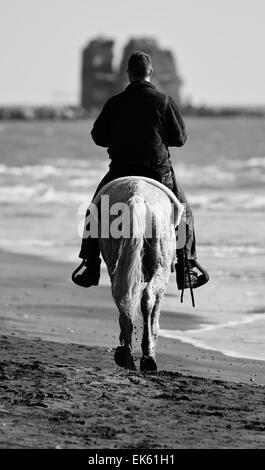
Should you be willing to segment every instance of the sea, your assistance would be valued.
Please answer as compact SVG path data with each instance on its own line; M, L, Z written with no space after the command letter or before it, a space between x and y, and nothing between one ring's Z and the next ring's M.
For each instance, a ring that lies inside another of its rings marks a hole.
M219 351L225 355L265 360L265 119L252 117L202 118L185 118L188 137L186 144L181 148L170 148L171 157L177 178L184 190L194 212L196 232L198 260L210 273L210 283L195 291L196 308L192 308L189 294L185 291L185 302L181 305L173 274L170 281L161 315L161 335L207 349ZM100 180L107 171L109 162L106 150L95 145L91 138L92 120L73 121L0 121L0 249L10 252L34 255L77 265L85 211ZM185 315L186 322L180 322L179 329L163 329L163 309L178 315ZM108 284L109 280L105 274L100 282Z

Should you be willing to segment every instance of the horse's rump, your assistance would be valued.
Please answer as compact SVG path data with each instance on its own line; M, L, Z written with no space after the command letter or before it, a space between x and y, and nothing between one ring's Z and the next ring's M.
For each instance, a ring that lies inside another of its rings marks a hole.
M126 237L121 236L117 238L100 238L100 246L103 257L107 265L111 280L113 296L116 303L125 302L135 305L139 303L139 298L141 290L141 283L143 279L150 280L154 274L159 264L164 267L171 264L174 257L175 249L174 218L172 220L172 204L168 196L159 188L139 179L129 178L125 181L119 180L101 194L109 196L109 208L118 203L125 204L129 214L129 227L126 227L127 231ZM109 222L111 227L117 216L110 214Z

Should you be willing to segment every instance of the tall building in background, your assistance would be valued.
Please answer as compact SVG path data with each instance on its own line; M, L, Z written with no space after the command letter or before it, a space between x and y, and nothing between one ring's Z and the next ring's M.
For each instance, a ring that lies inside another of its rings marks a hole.
M177 104L181 105L180 89L182 82L178 72L172 51L159 48L156 40L152 38L147 38L131 39L124 48L123 54L120 66L118 70L113 70L113 51L114 41L98 38L91 41L83 51L82 58L81 97L81 106L89 111L100 108L111 95L121 92L128 84L127 70L128 58L133 51L140 50L151 54L154 70L152 82L159 90L172 97Z
M95 108L98 108L113 94L114 84L117 75L113 73L113 50L114 40L107 40L103 38L98 38L91 41L85 48L82 53L81 84L81 106L85 109L89 111Z

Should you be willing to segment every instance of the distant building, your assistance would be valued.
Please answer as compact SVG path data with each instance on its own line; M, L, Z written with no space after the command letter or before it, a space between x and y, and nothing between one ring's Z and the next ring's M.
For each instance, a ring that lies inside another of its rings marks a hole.
M114 41L98 38L91 41L83 51L82 56L81 91L81 106L88 111L95 109L101 108L107 99L115 93L121 92L128 85L127 69L128 59L131 53L136 50L141 50L151 55L154 69L154 73L152 81L155 86L161 91L169 95L175 100L177 104L181 105L180 92L182 81L179 75L173 55L171 51L160 49L155 39L151 38L147 38L131 39L124 48L123 54L119 70L115 71L113 68L113 51Z
M112 63L113 61L113 49L114 41L110 40L106 40L101 37L90 42L87 47L83 50L82 55L81 84L81 106L85 109L89 111L94 108L98 108L102 106L105 101L110 97L113 92L114 83L116 79L116 74L113 73Z

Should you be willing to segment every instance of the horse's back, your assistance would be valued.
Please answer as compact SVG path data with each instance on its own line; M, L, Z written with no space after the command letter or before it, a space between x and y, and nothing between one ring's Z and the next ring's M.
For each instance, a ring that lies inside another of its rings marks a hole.
M163 208L164 210L171 209L171 201L169 197L165 191L151 182L145 180L140 178L135 178L131 177L131 178L124 181L121 179L112 185L103 192L104 195L108 195L112 204L117 202L126 203L133 197L137 196L142 197L145 201L150 207L154 206Z
M161 253L167 253L167 257L173 260L175 249L174 212L170 198L163 190L150 182L132 177L125 180L120 179L106 189L102 194L109 197L109 214L110 238L101 238L100 243L101 251L110 272L115 270L116 262L124 248L125 244L127 247L127 256L135 246L141 246L146 256L153 261L154 257L164 258ZM118 215L120 210L123 212L123 216ZM129 240L135 240L132 244ZM139 239L143 241L139 243Z

